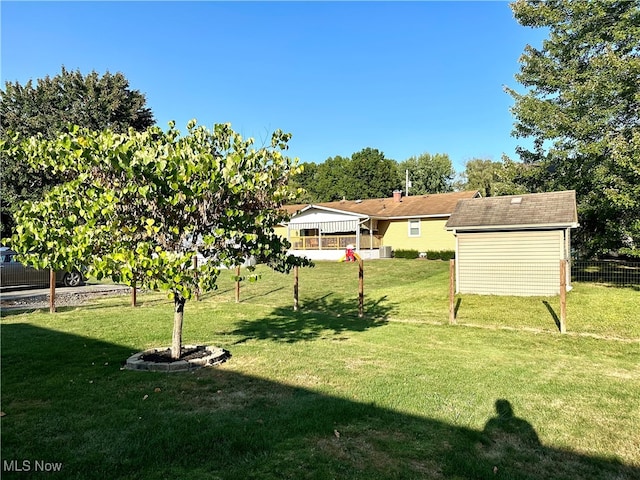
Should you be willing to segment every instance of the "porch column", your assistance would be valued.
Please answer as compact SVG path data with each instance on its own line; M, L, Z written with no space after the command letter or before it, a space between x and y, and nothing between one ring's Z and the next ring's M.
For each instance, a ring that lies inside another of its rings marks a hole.
M370 218L370 250L373 250L373 219Z

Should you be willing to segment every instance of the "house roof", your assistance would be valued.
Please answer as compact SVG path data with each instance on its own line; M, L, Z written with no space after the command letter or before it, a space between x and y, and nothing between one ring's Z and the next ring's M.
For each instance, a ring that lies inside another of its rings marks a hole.
M456 205L460 200L473 198L480 195L478 191L464 191L448 193L408 196L402 197L399 202L392 197L375 199L359 200L345 200L313 204L287 205L282 207L292 216L304 209L315 207L322 209L357 214L379 219L391 219L448 216L454 211Z
M574 228L578 226L575 191L567 191L466 199L460 200L451 216L444 227L449 230L490 230L524 228L547 228L551 227L566 228Z

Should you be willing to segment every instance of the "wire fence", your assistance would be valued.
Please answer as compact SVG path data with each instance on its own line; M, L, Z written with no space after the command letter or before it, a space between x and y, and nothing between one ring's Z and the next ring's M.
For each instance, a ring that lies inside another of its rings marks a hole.
M611 260L609 261L572 261L571 275L573 281L582 282L600 283L615 286L640 286L640 262Z

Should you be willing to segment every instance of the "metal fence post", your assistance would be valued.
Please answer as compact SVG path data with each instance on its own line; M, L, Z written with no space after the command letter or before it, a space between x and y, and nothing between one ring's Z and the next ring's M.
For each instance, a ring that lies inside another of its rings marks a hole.
M299 268L298 266L294 266L294 290L293 288L294 296L294 311L298 311L299 307L298 299L299 297Z
M364 278L363 259L360 257L358 261L359 265L359 290L358 313L358 317L363 319L364 315Z
M566 304L567 264L567 260L560 260L560 333L566 333Z
M449 275L449 324L456 324L455 307L455 260L451 258L450 262Z

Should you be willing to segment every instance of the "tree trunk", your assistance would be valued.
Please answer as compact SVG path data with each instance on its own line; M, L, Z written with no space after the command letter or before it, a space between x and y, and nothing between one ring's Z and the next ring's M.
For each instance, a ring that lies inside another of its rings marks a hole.
M172 343L171 352L171 359L179 359L181 352L182 338L183 320L184 308L186 300L182 295L177 292L174 292L174 322Z

